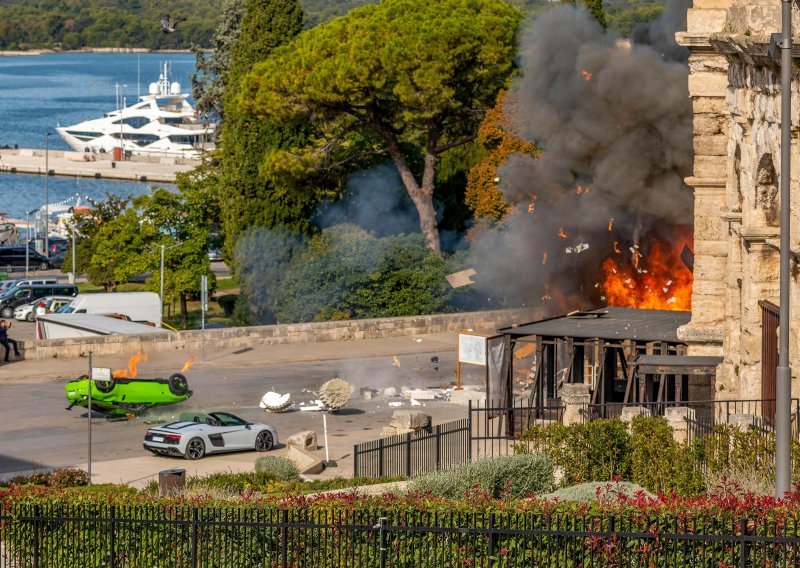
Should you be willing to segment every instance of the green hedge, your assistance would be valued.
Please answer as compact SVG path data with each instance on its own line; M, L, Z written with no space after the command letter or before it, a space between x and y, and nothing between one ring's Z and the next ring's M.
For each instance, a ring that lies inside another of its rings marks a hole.
M675 493L688 496L700 494L720 483L734 483L755 492L771 494L774 475L775 434L754 430L743 430L727 425L716 426L711 433L686 445L674 441L672 429L663 417L635 417L629 426L616 418L566 426L559 424L531 427L525 432L516 448L518 452L536 451L547 455L563 474L560 486L569 486L595 480L621 479L637 484L655 493ZM793 442L793 480L800 480L800 444Z
M71 498L60 491L0 491L0 521L4 554L9 566L52 565L97 568L113 565L154 568L201 566L250 567L262 566L377 567L383 523L386 567L520 566L564 567L607 566L746 566L791 565L797 564L800 544L800 492L780 502L748 495L718 494L702 499L650 498L640 495L611 502L564 504L536 500L496 500L477 491L458 501L443 500L427 495L356 497L352 494L314 499L290 498L224 503L207 500L157 499L132 496L116 499L110 496ZM742 528L752 538L776 535L792 539L792 545L749 543L745 558L740 558Z

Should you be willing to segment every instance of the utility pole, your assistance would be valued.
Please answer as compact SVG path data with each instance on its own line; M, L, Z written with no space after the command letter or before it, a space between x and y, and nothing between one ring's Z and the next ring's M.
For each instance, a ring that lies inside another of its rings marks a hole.
M779 360L776 372L776 409L775 420L776 442L776 479L775 496L782 499L790 489L791 479L791 369L789 364L790 292L789 287L791 274L790 267L791 171L791 132L792 44L792 0L782 0L781 77L781 129L780 218L780 251L779 272L780 276L779 339Z

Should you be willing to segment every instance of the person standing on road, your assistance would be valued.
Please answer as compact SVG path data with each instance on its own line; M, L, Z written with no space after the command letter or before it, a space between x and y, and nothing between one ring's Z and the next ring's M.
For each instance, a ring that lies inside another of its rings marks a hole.
M9 362L10 344L13 345L15 355L19 358L20 354L18 348L18 342L12 339L8 336L8 332L12 324L11 322L6 322L6 320L0 320L0 343L5 349L4 362Z

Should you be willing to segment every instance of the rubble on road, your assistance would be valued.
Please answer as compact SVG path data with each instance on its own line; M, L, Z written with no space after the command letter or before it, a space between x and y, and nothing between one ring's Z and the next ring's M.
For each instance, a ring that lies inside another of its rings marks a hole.
M348 382L340 378L335 378L326 382L320 387L319 394L320 399L324 406L331 412L335 412L347 404L351 398L352 388Z
M286 412L289 408L291 404L290 399L292 394L288 393L282 395L274 391L271 391L264 394L259 404L259 406L267 412L276 412L274 413Z

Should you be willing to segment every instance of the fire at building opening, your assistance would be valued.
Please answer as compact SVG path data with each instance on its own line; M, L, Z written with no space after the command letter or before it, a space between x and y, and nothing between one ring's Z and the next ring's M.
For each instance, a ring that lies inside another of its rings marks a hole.
M472 249L477 282L483 291L534 305L541 301L555 312L594 305L690 310L692 275L685 251L692 249L693 197L682 180L691 173L692 155L691 105L688 94L686 52L676 45L665 47L663 42L671 37L668 23L656 22L659 32L634 34L646 41L656 37L660 44L652 46L622 42L599 26L584 9L562 5L540 16L523 36L520 52L521 75L508 100L506 112L518 133L537 142L542 152L535 158L514 156L502 167L498 186L514 208L501 231L475 234ZM674 14L685 14L685 5L666 9L676 30L680 22Z

